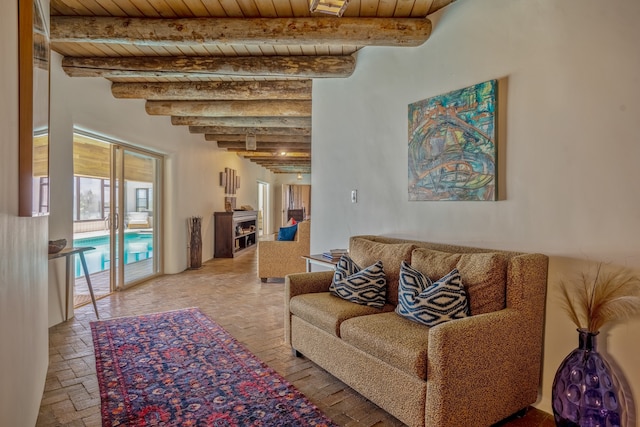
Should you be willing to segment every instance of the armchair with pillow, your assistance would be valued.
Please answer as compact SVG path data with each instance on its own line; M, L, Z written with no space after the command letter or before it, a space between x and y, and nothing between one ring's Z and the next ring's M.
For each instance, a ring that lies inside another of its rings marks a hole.
M306 271L306 261L301 257L310 254L310 221L303 221L285 227L281 227L278 234L278 240L270 241L258 241L258 276L264 283L269 278L282 278L291 273L298 273Z

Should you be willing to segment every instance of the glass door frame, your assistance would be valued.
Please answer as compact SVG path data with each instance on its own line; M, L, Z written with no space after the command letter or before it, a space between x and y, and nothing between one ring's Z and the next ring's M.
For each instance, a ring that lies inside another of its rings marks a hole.
M111 148L111 170L110 215L115 215L110 222L110 237L112 243L110 247L110 259L118 261L110 264L110 281L112 290L123 290L149 279L163 274L164 269L163 254L163 191L164 157L156 153L134 147L130 145L117 141L110 140ZM125 155L129 152L153 158L156 168L154 175L152 204L153 220L153 273L138 279L126 282L125 271L126 266L125 249L125 220L126 216L125 207L125 176L126 164Z

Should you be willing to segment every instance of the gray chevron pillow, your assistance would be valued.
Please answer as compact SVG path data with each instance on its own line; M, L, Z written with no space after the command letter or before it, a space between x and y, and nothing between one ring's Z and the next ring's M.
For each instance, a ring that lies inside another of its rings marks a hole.
M408 319L431 327L447 321L467 317L469 313L467 296L461 280L459 271L455 269L434 283L426 276L403 261L400 269L399 286L399 302L396 308L396 313Z
M363 269L360 268L349 256L343 255L337 264L332 283L329 289L330 293L351 302L376 308L381 308L385 305L386 299L386 278L383 267L382 261L378 261L374 264Z

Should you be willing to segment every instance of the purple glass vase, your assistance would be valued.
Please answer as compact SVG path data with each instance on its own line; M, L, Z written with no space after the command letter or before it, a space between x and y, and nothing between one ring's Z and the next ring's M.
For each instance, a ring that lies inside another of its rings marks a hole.
M597 352L596 341L597 332L590 332L585 329L578 329L579 335L579 346L566 357L557 370L552 387L552 398L554 418L557 426L564 427L621 427L625 415L624 398L621 393L618 381L606 360Z

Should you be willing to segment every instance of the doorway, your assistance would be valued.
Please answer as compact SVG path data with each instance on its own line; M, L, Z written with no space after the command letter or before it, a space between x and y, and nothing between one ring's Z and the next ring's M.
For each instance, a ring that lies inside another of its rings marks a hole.
M258 181L258 221L257 219L258 236L262 236L269 233L269 224L270 218L269 211L270 213L269 198L269 184L265 182Z
M120 290L161 273L161 223L160 196L162 192L162 157L118 142L76 132L74 136L74 247L90 246L96 249L84 253L96 298L107 295L116 290ZM80 263L76 261L74 296L74 307L91 301Z
M290 218L294 218L297 221L310 220L311 198L311 185L292 185L286 184L282 186L283 195L282 200L282 226L284 226Z

